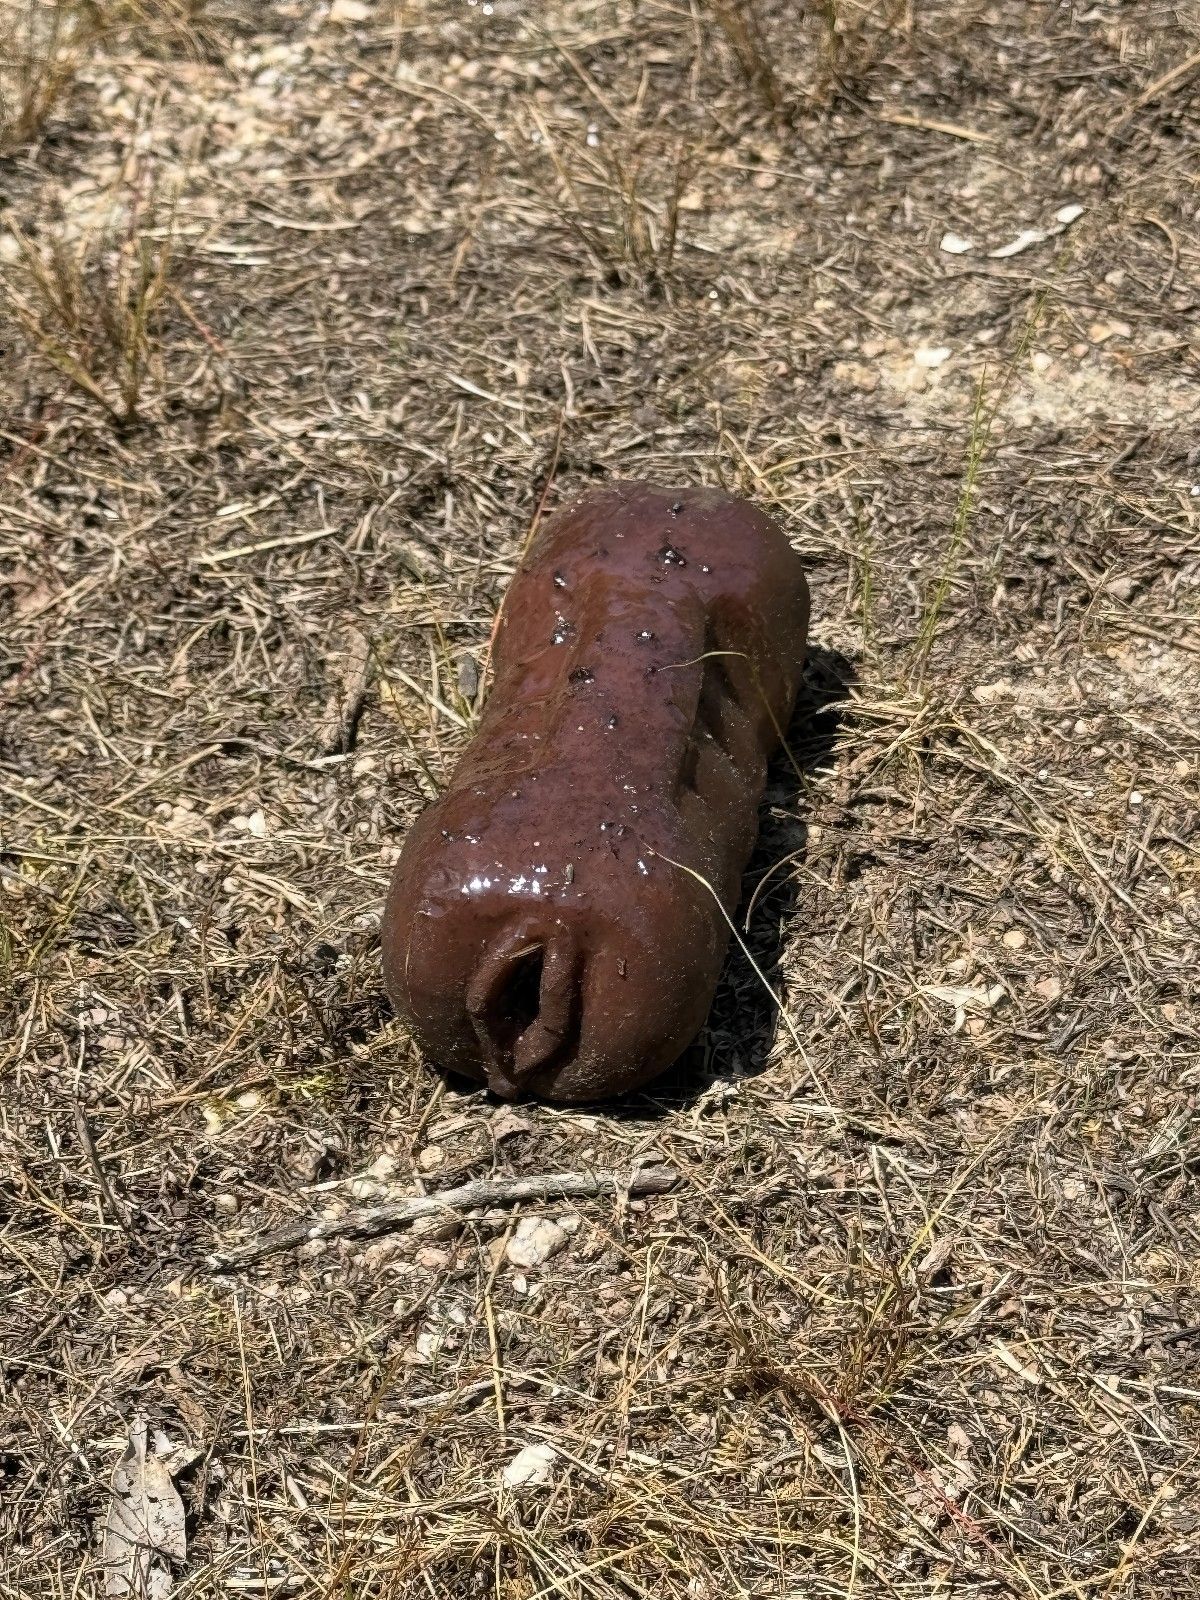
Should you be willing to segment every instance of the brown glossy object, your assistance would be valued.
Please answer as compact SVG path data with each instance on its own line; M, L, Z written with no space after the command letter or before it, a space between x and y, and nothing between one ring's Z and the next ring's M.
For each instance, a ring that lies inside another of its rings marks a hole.
M384 921L383 965L394 1004L434 1063L485 1081L497 1094L573 1102L611 1096L645 1082L674 1062L704 1024L727 948L730 930L712 893L685 869L704 877L732 915L756 834L767 761L791 715L803 665L809 600L801 563L777 525L759 509L717 491L619 483L568 506L545 526L507 593L494 654L495 680L481 723L446 791L412 826L395 872Z

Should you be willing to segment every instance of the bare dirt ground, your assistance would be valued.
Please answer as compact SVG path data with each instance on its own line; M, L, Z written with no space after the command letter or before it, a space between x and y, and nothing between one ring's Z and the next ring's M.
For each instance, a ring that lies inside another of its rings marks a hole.
M449 0L63 5L3 7L0 206L0 1595L96 1595L112 1473L139 1416L187 1518L132 1587L199 1597L1009 1596L1040 1600L1159 1600L1200 1586L1200 1057L1196 1017L1200 658L1200 7L1153 0L762 0ZM486 689L486 642L499 597L538 512L609 475L723 483L774 507L812 568L815 655L791 741L804 781L780 764L747 886L747 941L788 1021L735 949L706 1035L679 1069L628 1104L585 1112L501 1105L421 1064L382 994L377 926L389 868L408 824L449 773ZM284 1224L491 1177L638 1169L675 1167L672 1193L475 1209L365 1241L325 1240L220 1274L208 1259Z

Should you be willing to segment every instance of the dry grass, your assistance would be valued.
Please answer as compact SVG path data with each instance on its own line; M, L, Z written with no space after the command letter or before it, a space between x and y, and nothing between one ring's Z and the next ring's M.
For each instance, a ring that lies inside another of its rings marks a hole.
M0 288L6 291L8 315L15 321L31 354L58 372L75 392L95 402L114 424L123 429L144 417L148 402L160 396L164 386L161 328L163 313L172 295L175 208L152 191L143 195L135 180L127 181L129 212L116 205L96 230L75 239L50 232L35 242L13 227L17 260L0 274Z
M94 1533L131 1417L169 1436L190 1525L177 1595L614 1600L643 1595L1176 1600L1200 1580L1200 1346L1196 816L1200 815L1197 416L1196 33L1185 7L980 3L815 7L568 0L543 7L422 5L221 7L106 29L46 123L4 156L0 259L9 284L0 428L0 1597L98 1594ZM628 1104L584 1113L498 1106L416 1061L380 987L377 917L398 841L452 766L479 706L494 611L531 528L569 492L614 473L727 483L774 507L812 568L815 650L804 704L773 782L734 951L705 1037L677 1071ZM521 1270L504 1253L519 1218L503 1208L372 1242L328 1241L218 1279L207 1259L287 1220L495 1176L674 1165L673 1193L544 1207L568 1226L560 1253ZM719 14L751 16L784 107L769 104ZM534 1444L554 1448L549 1484L507 1487L502 1468ZM988 254L1037 227L1048 237L1010 256Z
M723 33L748 84L760 96L769 111L779 111L785 99L769 54L757 0L708 0L709 8ZM832 34L832 14L826 18L830 38Z
M98 29L98 8L82 0L78 3L47 3L43 0L5 0L0 6L0 157L38 138L70 89L95 40Z

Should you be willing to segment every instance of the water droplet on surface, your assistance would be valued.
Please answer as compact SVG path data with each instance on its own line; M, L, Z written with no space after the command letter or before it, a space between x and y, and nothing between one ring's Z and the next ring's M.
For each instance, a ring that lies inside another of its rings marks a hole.
M677 516L682 513L684 509L684 505L682 501L677 501L670 506L670 515Z
M556 624L551 643L557 646L565 644L574 634L575 630L573 625L560 614L556 614Z
M568 676L570 682L575 683L590 683L595 681L595 675L591 669L583 666L579 666L572 670Z
M663 545L657 552L657 556L665 565L687 566L686 558L678 549L668 542Z
M609 718L606 724L606 729L611 731L617 728L619 724L619 719L617 715L613 714Z
M555 571L553 575L553 582L555 587L560 588L566 588L567 584L566 579L561 571Z
M653 642L656 636L651 630L645 629L641 629L636 636L638 643L646 643Z

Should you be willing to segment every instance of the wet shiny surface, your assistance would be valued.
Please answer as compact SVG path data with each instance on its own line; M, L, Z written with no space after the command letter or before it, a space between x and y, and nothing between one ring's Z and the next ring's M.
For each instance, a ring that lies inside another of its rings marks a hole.
M507 594L494 657L496 677L481 724L446 790L411 829L395 872L384 923L384 967L393 1001L434 1063L485 1080L498 1094L575 1102L609 1096L643 1083L673 1062L703 1026L728 942L728 928L714 899L681 865L704 877L732 913L755 835L767 760L791 714L803 662L809 598L800 563L778 527L757 508L714 491L620 483L569 506L546 525Z

